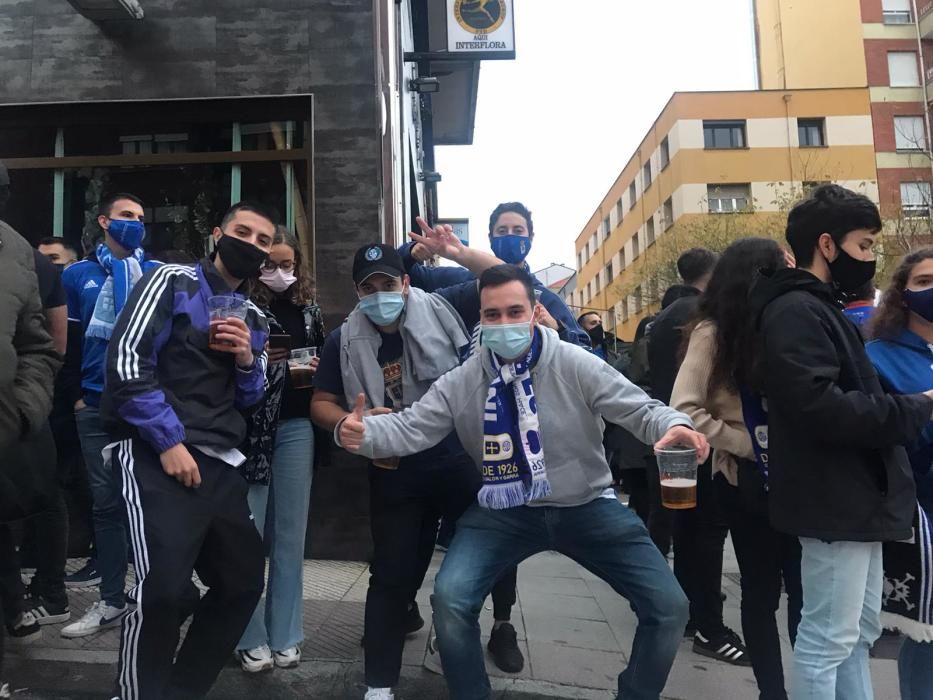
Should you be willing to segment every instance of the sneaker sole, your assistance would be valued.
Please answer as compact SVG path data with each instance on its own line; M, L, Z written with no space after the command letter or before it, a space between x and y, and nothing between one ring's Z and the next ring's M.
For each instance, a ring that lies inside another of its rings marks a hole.
M273 670L275 666L274 662L269 661L268 665L264 665L259 667L248 667L241 663L241 667L242 671L248 674L256 674L268 672Z
M102 581L103 580L99 577L81 581L65 581L65 587L69 589L94 587L99 586Z
M296 660L285 663L281 663L277 660L274 661L274 667L281 669L290 669L297 668L300 664L300 659Z
M24 646L34 644L40 641L42 637L42 630L40 629L35 632L25 636L18 636L6 635L6 641L12 646Z
M119 629L121 621L126 616L121 614L121 616L90 630L67 632L63 629L61 632L61 637L68 639L75 639L90 636L112 629Z
M69 621L71 618L71 613L69 611L62 614L44 616L42 617L36 616L37 621L40 626L58 624Z
M694 645L692 650L696 654L735 666L742 667L751 667L751 662L747 652L744 652L742 656L739 660L733 660L725 656L714 651L704 649L704 648Z

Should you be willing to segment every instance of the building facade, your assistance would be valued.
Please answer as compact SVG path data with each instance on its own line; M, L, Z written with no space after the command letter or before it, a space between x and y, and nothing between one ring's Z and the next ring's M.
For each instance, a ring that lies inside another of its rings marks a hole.
M794 193L819 182L832 181L856 189L878 201L870 95L868 88L842 88L838 89L782 90L674 94L575 240L577 285L566 297L578 313L593 310L603 315L604 326L623 339L632 340L639 320L658 309L665 283L658 277L633 286L656 263L664 239L702 230L714 233L721 222L709 217L718 217L741 229L736 235L758 233L780 216Z

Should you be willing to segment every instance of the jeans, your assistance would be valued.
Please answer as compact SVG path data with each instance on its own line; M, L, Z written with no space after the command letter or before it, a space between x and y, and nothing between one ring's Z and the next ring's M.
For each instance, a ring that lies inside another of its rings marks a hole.
M239 650L250 650L267 643L273 651L282 651L298 645L303 641L303 562L310 501L314 447L314 432L309 419L295 418L281 420L277 429L272 460L270 484L250 484L248 497L249 506L260 534L264 536L270 551L269 576L264 600L260 601L238 645Z
M917 642L907 637L902 647L898 660L901 700L933 700L933 642Z
M638 516L614 499L598 498L587 504L569 508L523 506L504 510L487 510L473 504L458 522L455 536L435 582L432 603L441 659L452 700L489 700L492 694L486 673L478 617L486 593L501 574L536 553L551 550L564 554L609 583L616 592L630 600L639 620L628 667L618 676L618 700L657 700L665 685L678 648L688 616L688 601Z
M881 634L880 616L883 585L882 543L850 542L846 541L826 542L809 538L800 538L802 550L801 569L803 592L803 609L795 646L792 694L793 700L871 700L873 696L869 667L869 649Z
M479 471L466 455L438 464L401 463L398 469L392 470L370 465L371 524L374 548L366 601L364 639L366 684L371 687L392 687L398 684L404 644L404 630L410 607L423 581L432 557L441 515L455 521L473 500L480 480ZM482 592L484 598L492 586Z
M741 608L742 630L759 690L759 700L787 700L776 613L780 603L782 580L787 596L787 621L790 640L794 645L800 620L802 604L802 588L800 576L800 544L796 538L775 531L769 524L768 503L763 478L754 462L739 461L738 486L732 486L721 473L714 478L721 507L728 521L741 575Z
M711 459L698 468L697 503L696 508L673 511L674 519L673 543L674 549L674 573L690 600L690 616L698 632L708 639L714 640L720 637L726 630L723 620L723 602L721 597L723 553L728 527L718 500L718 494L711 473Z
M128 557L128 546L126 518L120 483L110 461L104 462L101 452L111 441L101 424L100 414L96 407L88 406L75 415L93 501L93 516L98 570L101 576L100 593L101 600L109 605L120 608L125 604L125 585Z

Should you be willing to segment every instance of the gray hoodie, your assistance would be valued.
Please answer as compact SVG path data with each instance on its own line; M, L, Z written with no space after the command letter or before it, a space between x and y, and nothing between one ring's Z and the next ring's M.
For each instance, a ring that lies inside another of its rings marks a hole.
M579 506L599 497L611 483L611 473L606 461L602 441L605 420L620 425L645 443L652 444L676 425L693 426L688 417L653 399L598 357L583 348L560 341L557 332L541 327L543 344L540 358L531 373L537 406L543 451L552 492L549 497L530 502L531 506ZM420 401L403 412L364 418L365 434L360 453L371 458L408 455L418 453L436 444L452 430L456 431L464 447L478 467L482 468L484 437L484 406L493 374L488 350L484 350L437 380Z

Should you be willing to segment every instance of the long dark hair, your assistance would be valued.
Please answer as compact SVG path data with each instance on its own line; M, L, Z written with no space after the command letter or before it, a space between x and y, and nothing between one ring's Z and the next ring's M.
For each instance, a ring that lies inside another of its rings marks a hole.
M314 290L313 281L307 267L303 263L303 258L300 246L296 236L283 226L277 224L273 240L273 245L285 244L294 251L295 259L295 267L294 272L297 278L296 282L286 290L285 297L295 305L303 307L313 303L314 297ZM251 297L255 303L262 308L268 307L275 294L265 284L257 280L254 285Z
M884 292L877 308L869 321L868 332L868 337L891 339L897 336L907 327L909 319L909 312L903 297L909 279L914 267L925 260L933 259L933 246L922 248L910 253L903 258L896 269L888 287Z
M722 253L705 290L700 297L690 331L703 321L715 323L716 346L707 390L712 393L718 389L736 391L745 367L756 352L754 324L748 298L753 283L760 272L769 273L786 266L784 253L775 241L762 238L743 238L734 242ZM690 339L687 332L685 340Z

